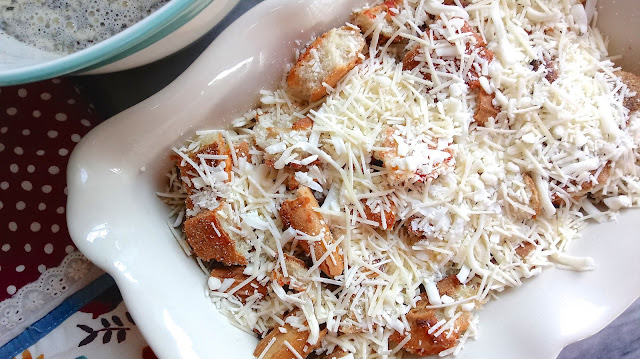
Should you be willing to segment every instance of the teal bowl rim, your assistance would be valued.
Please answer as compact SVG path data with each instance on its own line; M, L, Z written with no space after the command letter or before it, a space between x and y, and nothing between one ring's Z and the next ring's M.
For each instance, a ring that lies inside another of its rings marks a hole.
M39 64L0 73L0 86L14 85L52 78L85 69L100 67L123 58L152 44L175 30L197 15L197 14L214 0L172 0L149 16L127 29L99 43L81 51Z

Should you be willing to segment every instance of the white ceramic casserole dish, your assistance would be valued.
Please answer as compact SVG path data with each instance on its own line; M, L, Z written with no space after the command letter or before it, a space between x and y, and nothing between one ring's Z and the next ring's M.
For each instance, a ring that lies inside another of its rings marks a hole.
M345 21L351 9L366 2L362 0L335 1L331 0L304 1L268 0L254 8L228 27L185 73L158 94L105 122L86 136L73 153L68 170L68 222L73 241L87 257L114 277L133 316L157 355L163 358L251 358L257 339L230 324L205 295L205 277L193 259L185 256L166 225L168 209L154 193L164 188L166 172L172 164L168 159L170 148L183 142L199 129L227 127L231 121L258 103L258 89L275 87L284 70L284 64L294 60L296 40L306 42L309 38ZM618 223L592 224L580 239L570 247L570 254L592 256L598 264L597 271L573 272L553 268L528 281L519 289L503 293L500 300L491 302L480 314L480 340L469 341L459 358L554 358L564 346L594 333L622 312L640 293L640 235L640 209L625 211ZM631 32L619 16L635 19L638 12L633 1L617 1L602 9L600 18L603 31L617 37L612 53L621 52L626 56L629 43L640 43L640 32Z

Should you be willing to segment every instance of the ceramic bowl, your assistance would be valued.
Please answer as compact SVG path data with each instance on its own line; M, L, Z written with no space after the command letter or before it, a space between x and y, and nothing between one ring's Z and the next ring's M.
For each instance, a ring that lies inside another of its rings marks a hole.
M284 64L294 60L296 40L304 41L346 20L351 9L362 4L365 0L336 1L332 0L301 1L267 0L249 11L226 29L185 73L158 94L103 123L84 138L73 153L68 170L68 224L74 243L87 257L114 277L130 310L144 335L157 355L162 358L251 358L258 339L230 324L205 295L205 277L193 259L186 256L172 236L166 223L168 210L155 193L164 189L170 149L192 136L197 129L227 127L231 121L258 103L258 89L276 87L284 71ZM480 340L468 341L459 358L488 358L552 359L568 344L593 334L622 312L640 293L640 240L640 209L625 211L616 223L590 224L581 239L575 241L569 249L569 254L594 257L599 267L594 271L576 272L552 268L527 281L523 287L503 293L480 312ZM634 9L634 1L611 2L601 13L601 22L609 18L615 21L601 24L605 32L624 25L607 15ZM631 38L620 42L637 41L639 32L633 32Z
M77 72L103 73L127 69L146 64L164 57L181 49L203 35L223 18L239 0L176 0L172 0L149 16L122 32L82 51L67 55L56 54L45 52L19 42L5 34L0 33L0 86L31 82Z

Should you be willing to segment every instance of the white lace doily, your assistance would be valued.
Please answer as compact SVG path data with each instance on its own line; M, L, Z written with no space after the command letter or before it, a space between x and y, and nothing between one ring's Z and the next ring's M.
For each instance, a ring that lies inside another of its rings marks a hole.
M30 325L43 317L60 304L68 297L101 275L103 272L86 259L79 251L68 254L58 266L47 270L36 281L26 285L10 298L0 302L0 347L24 331Z

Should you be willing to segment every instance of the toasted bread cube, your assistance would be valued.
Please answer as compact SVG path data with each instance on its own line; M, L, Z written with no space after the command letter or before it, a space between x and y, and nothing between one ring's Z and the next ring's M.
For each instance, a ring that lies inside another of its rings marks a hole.
M225 163L224 170L228 173L227 181L231 179L230 175L232 167L232 161L230 149L221 133L217 133L202 140L203 144L198 150L187 154L197 165L201 162L198 155L225 155L228 157L223 160L218 160L205 159L204 162L211 167L217 167L223 162ZM193 179L197 176L197 172L190 163L188 163L178 156L173 156L173 159L178 163L178 167L180 171L181 178L189 195L194 191Z
M348 356L350 353L338 347L337 347L330 353L326 353L319 356L315 359L342 359Z
M381 146L389 149L374 152L374 158L383 162L383 166L389 171L389 176L392 181L403 182L427 182L437 178L448 169L453 167L455 160L453 152L450 148L441 149L437 149L423 141L418 143L412 143L408 152L404 155L399 154L399 145L395 136L395 130L389 126L384 126L377 141Z
M541 206L540 199L535 182L529 173L523 174L523 179L528 191L532 193L529 201L529 205L535 212L533 218L540 214L541 210Z
M640 76L634 74L629 72L623 71L614 72L629 89L631 91L636 93L634 96L625 98L624 105L630 112L634 112L640 109Z
M215 210L202 212L195 216L188 219L184 222L184 230L187 237L187 241L198 257L206 261L213 260L229 265L247 265L246 257L248 250L248 244L234 232L224 230L232 224L218 213L224 205L224 202Z
M300 185L297 191L297 198L284 202L281 207L280 212L285 227L291 227L310 236L317 236L322 235L323 241L315 241L312 246L309 241L299 241L298 243L307 254L311 254L311 246L313 248L316 261L318 260L326 253L334 242L331 232L321 214L313 210L319 207L318 203L309 188ZM341 274L344 268L343 257L337 247L322 263L319 267L321 271L329 276L333 277Z
M281 286L288 285L290 288L299 292L306 290L309 280L304 278L307 270L308 269L304 261L285 253L284 256L285 267L286 267L288 276L284 276L279 265L273 270L271 277L275 281Z
M265 151L272 146L279 146L283 145L287 147L299 142L308 142L313 122L310 118L306 117L302 118L286 113L277 114L276 111L269 111L258 116L257 125L253 128L255 137L256 145ZM270 153L266 152L264 156L264 163L270 167L275 168L277 162L281 157L282 153ZM312 163L307 165L302 165L294 161L283 164L283 167L298 170L303 169L310 165L316 165L321 162L317 160ZM300 149L296 149L293 153L298 154L300 160L309 155L308 153Z
M424 307L429 304L423 300L418 302L417 307L412 309L406 316L411 329L410 333L411 337L408 342L404 343L403 349L410 353L422 356L435 355L443 351L454 347L461 336L468 328L470 321L470 313L465 313L456 319L453 326L453 330L449 336L447 330L438 336L434 336L437 331L430 334L428 333L429 329L445 318L443 309L429 309ZM402 342L406 336L395 331L390 337L390 341L397 343Z
M494 106L492 102L495 96L487 93L484 89L480 88L478 94L476 101L476 108L474 116L473 116L476 123L480 126L485 126L490 117L496 118L499 112Z
M281 327L277 327L271 330L268 335L259 342L253 354L256 357L261 357L264 359L296 359L300 357L305 358L315 349L321 345L322 338L326 335L327 329L321 331L317 342L312 345L307 343L310 333L309 331L299 331L287 323Z
M422 299L417 302L416 307L410 310L406 317L411 329L409 333L402 333L395 332L390 337L390 341L397 343L402 342L408 334L412 337L403 347L407 352L421 356L434 355L451 348L457 344L458 339L462 336L469 326L471 317L470 313L464 313L456 319L453 325L453 329L449 336L449 328L436 337L437 331L428 334L429 329L441 320L446 318L444 312L445 308L427 308L429 302L424 293ZM456 276L450 276L443 279L437 283L438 290L441 295L446 295L455 299L467 295L472 295L471 287L463 286L459 281Z
M309 117L305 117L295 121L292 125L292 130L298 131L311 129L314 123Z
M244 141L240 142L241 143L236 144L234 149L238 158L245 158L249 159L250 153L250 147L248 142Z
M423 51L420 46L416 45L410 50L406 53L403 59L403 70L412 70L418 66L422 61L419 61L417 58L423 55ZM427 74L426 78L430 80L430 74Z
M379 21L383 24L379 35L384 39L389 39L398 31L399 27L393 22L392 17L396 15L395 10L402 1L398 0L388 0L378 5L353 12L351 18L351 22L360 28L362 32L367 32L378 25ZM400 40L401 38L397 36L396 40Z
M515 249L516 254L523 259L525 258L535 249L535 245L533 243L524 241L517 247Z
M453 6L457 6L457 4L455 0L444 0L443 5ZM469 5L469 1L467 0L460 0L460 4L464 7L465 7Z
M360 62L360 54L365 45L365 40L359 31L348 27L332 29L315 40L299 58L289 73L286 80L290 93L298 98L309 101L316 101L327 95L327 88L322 84L325 83L334 88L339 80Z
M236 287L249 278L249 276L244 274L245 266L233 266L229 267L221 267L212 269L210 276L217 278L222 282L225 279L233 279L233 284L223 292L228 292ZM239 298L244 304L248 298L256 293L260 293L264 298L268 291L266 287L262 285L255 279L254 279L233 293L233 295Z
M612 165L610 161L607 161L600 171L600 172L595 180L585 182L581 184L581 189L577 191L573 191L567 187L564 188L567 192L573 199L578 200L583 197L597 189L596 187L600 188L606 184L611 174L612 169ZM565 202L562 197L559 196L557 192L552 194L552 203L556 206L560 206L566 203ZM595 176L598 170L595 170L590 173Z
M227 175L227 182L231 177L232 161L230 148L226 143L221 133L217 133L201 139L202 145L198 150L187 154L190 159L200 166L201 162L199 155L225 155L228 157L223 160L204 159L204 163L211 167L217 167L224 161L224 170ZM188 195L185 204L188 210L194 210L193 200L190 196L199 190L194 183L194 179L198 177L197 170L189 163L179 155L175 154L170 158L176 162L180 173L180 178Z
M394 202L389 201L389 206L384 206L381 202L380 207L381 207L378 211L374 212L372 208L367 204L367 200L363 199L361 202L363 206L366 216L368 220L376 222L378 227L379 226L385 229L389 229L393 227L396 220L395 215L396 207Z

